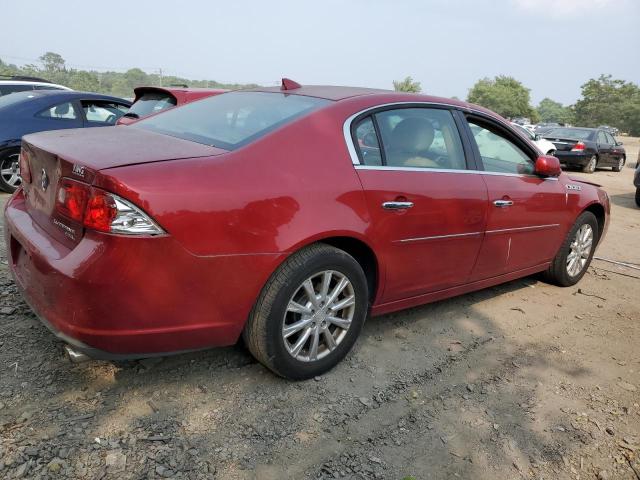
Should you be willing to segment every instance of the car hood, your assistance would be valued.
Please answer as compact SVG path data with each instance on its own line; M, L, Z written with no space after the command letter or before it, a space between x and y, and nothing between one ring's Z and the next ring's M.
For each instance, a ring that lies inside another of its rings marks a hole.
M200 157L214 156L226 153L226 150L140 129L123 126L60 130L35 133L24 137L25 141L40 149L63 158L69 162L85 165L95 170L99 170L116 167L169 160Z

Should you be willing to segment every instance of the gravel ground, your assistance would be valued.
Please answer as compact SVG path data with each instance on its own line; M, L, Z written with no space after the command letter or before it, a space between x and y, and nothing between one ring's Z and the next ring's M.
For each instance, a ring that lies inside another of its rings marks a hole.
M8 273L3 244L0 271L0 478L140 479L144 478L297 479L350 478L354 479L457 478L490 479L640 479L640 309L636 300L640 271L596 260L579 286L565 289L550 286L533 277L441 302L369 320L354 351L332 372L310 381L293 383L275 377L254 361L241 346L172 357L121 364L95 361L73 366L64 358L62 346L37 320L21 300ZM618 173L602 170L586 177L605 186L614 201L609 235L596 255L640 265L640 211L634 206L631 166ZM640 140L625 138L624 142L634 167Z

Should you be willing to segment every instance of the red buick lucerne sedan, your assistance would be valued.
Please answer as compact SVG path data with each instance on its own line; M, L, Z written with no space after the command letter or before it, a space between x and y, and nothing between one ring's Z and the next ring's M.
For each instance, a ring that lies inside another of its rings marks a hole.
M277 374L293 379L309 378L329 370L353 347L368 314L377 315L462 294L539 272L559 286L572 286L583 276L608 226L609 200L603 189L562 173L557 158L544 156L502 118L483 108L450 99L369 89L300 85L284 79L282 87L224 93L178 107L126 127L55 131L25 136L20 159L23 185L5 205L5 235L10 267L26 301L53 333L68 344L69 351L96 358L137 358L234 344L241 336L254 356Z

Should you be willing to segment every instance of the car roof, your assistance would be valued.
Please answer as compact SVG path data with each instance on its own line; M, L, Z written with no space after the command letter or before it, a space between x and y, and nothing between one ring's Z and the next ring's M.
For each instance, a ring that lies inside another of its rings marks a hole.
M73 90L63 85L57 84L50 82L45 81L25 80L0 80L0 85L39 85L53 87L57 87L62 88L68 90Z

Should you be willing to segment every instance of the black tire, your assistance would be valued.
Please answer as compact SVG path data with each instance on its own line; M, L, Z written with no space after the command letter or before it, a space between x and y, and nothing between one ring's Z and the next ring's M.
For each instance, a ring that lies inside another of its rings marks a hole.
M0 172L15 167L19 160L20 149L11 149L0 154ZM20 179L14 184L10 183L10 178L4 178L7 176L0 173L0 189L5 192L12 193L18 188L21 183Z
M256 359L275 373L286 378L296 380L308 379L326 372L340 362L350 350L358 337L368 313L369 303L369 296L366 278L362 268L355 259L345 252L329 245L319 243L307 247L290 256L274 273L264 287L251 313L243 333L245 344ZM287 350L283 336L285 317L290 300L299 289L305 280L324 271L335 271L345 276L352 286L355 297L353 317L344 337L326 356L313 361L300 361Z
M574 285L580 281L588 269L594 254L599 238L598 222L594 214L590 212L583 212L577 219L548 269L545 273L545 279L551 283L561 286L566 287ZM591 249L585 264L577 275L570 275L568 271L567 264L568 257L571 252L571 246L575 239L578 230L585 224L590 224L593 234Z
M636 191L635 197L635 201L637 206L640 207L640 188L637 188Z
M614 172L618 172L622 171L626 162L625 156L620 158L618 165L612 167L612 169Z
M597 165L598 159L596 155L592 155L592 156L587 164L583 167L582 171L586 173L594 173L596 169Z

